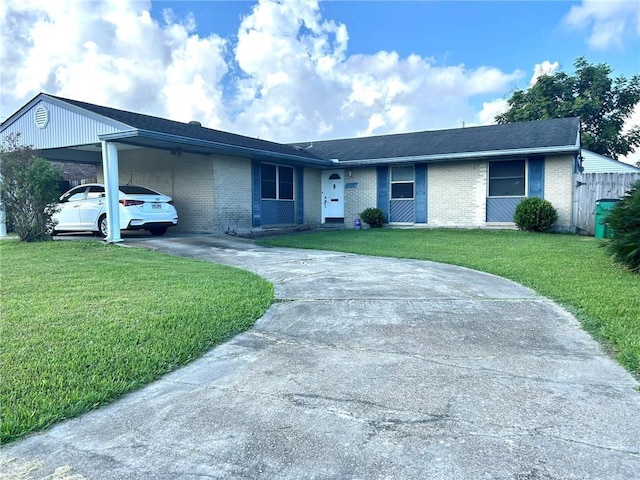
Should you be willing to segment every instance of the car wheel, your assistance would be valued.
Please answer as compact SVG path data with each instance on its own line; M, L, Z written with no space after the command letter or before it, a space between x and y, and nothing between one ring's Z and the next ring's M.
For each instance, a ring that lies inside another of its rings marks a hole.
M107 237L108 233L108 224L106 215L103 215L99 218L98 223L98 230L97 234L101 237L103 238Z
M165 234L167 230L167 228L166 227L163 227L159 228L155 228L149 229L149 232L154 236L161 236Z

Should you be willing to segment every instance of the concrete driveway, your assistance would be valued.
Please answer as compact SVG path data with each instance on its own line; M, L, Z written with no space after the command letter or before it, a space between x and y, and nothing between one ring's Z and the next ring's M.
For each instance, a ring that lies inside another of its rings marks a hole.
M95 479L600 479L640 479L640 399L634 379L600 350L569 313L529 290L504 279L466 269L426 262L375 258L337 253L259 247L248 241L230 237L129 238L126 244L237 266L255 272L274 283L277 301L253 329L212 350L198 361L113 404L7 446L0 451L0 478Z

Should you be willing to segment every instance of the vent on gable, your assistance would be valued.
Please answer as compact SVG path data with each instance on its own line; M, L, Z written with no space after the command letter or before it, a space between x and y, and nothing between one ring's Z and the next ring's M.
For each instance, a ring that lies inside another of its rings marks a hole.
M48 110L43 106L38 106L35 112L35 123L38 128L43 129L47 126L49 119Z

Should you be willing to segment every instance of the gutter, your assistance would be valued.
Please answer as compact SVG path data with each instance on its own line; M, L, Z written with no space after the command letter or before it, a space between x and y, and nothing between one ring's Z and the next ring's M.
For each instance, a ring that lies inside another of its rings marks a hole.
M138 138L146 138L165 141L180 144L206 148L218 151L223 153L226 152L240 154L251 158L256 156L263 157L296 161L314 165L330 166L331 162L327 160L317 158L303 157L291 154L272 152L248 147L244 147L206 140L159 132L140 129L133 129L119 132L97 135L101 141L114 141Z

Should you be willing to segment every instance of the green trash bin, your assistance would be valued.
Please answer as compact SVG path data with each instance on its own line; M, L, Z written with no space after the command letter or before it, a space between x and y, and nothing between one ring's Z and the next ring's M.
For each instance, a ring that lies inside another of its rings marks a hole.
M612 232L607 222L607 218L609 214L610 210L612 210L621 199L600 199L596 201L595 223L594 234L595 238L612 238Z

